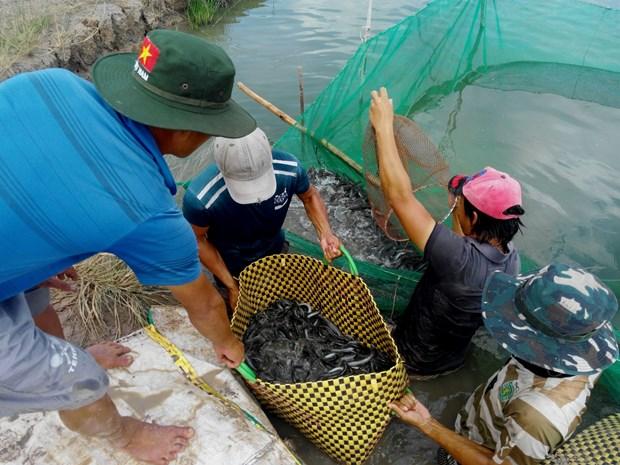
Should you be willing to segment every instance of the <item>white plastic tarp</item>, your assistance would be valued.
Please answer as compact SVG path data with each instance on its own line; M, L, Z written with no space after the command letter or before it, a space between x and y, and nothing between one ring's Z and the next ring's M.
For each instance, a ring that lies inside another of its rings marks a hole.
M218 400L190 384L174 364L167 352L141 330L119 341L132 349L135 362L127 369L110 370L110 394L121 414L163 424L186 425L193 427L197 433L189 446L174 463L178 465L207 465L295 464L275 432L271 435L253 425L240 413L224 405ZM139 464L124 453L113 450L104 442L83 437L64 428L56 412L23 414L13 418L0 418L0 464L39 465L88 465ZM192 327L184 311L178 308L162 307L153 310L157 328L184 352L195 369L213 388L251 413L273 432L273 428L252 396L230 371L218 364L211 344Z

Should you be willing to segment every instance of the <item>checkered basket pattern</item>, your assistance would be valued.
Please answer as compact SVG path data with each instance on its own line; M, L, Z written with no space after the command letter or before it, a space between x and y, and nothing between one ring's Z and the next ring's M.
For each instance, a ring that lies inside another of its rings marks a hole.
M280 254L266 257L248 266L240 275L240 296L232 321L233 332L241 339L252 315L265 309L276 300L285 298L307 303L319 310L344 333L367 345L380 349L389 354L396 363L392 368L383 372L343 377L330 380L292 384L271 383L261 380L249 385L264 407L278 414L299 429L305 436L339 463L347 465L361 465L369 456L389 423L391 416L387 404L401 396L408 383L403 361L368 288L360 278L306 256L291 254Z
M563 445L549 458L542 462L543 465L620 465L620 413L616 413L605 418L597 422L572 438Z

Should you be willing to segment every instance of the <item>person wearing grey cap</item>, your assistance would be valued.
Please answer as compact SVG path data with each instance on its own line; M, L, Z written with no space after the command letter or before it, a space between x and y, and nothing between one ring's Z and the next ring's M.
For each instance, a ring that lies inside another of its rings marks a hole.
M238 296L238 287L235 279L247 265L265 256L286 251L287 245L282 227L293 195L297 195L303 203L308 216L315 228L325 257L330 261L340 255L341 242L331 229L324 203L315 187L311 185L305 170L294 155L278 150L271 150L269 142L264 132L259 128L243 138L234 139L219 137L213 141L215 164L208 167L189 185L183 200L183 212L186 219L191 223L198 240L200 260L228 292L228 298L231 308L235 307Z

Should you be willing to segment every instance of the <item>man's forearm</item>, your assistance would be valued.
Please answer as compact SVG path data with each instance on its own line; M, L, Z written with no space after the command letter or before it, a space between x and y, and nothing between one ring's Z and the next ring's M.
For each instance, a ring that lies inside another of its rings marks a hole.
M189 318L195 328L204 336L213 342L214 345L224 345L234 336L229 326L229 321L226 312L226 308L224 302L219 295L221 301L216 305L207 306L198 304L192 311L188 306L184 306L187 309Z
M455 458L460 465L496 465L492 458L494 454L493 451L481 445L476 443L446 427L434 419L431 419L427 424L418 427L422 432L437 443Z
M393 130L392 128L387 127L376 131L379 171L382 189L387 198L390 203L395 203L403 199L412 196L410 179L400 159L395 142Z
M321 197L316 188L311 187L312 190L308 196L300 196L301 199L308 217L314 226L318 236L321 237L331 231L326 207Z
M191 322L201 334L213 342L214 345L226 345L234 336L230 328L224 301L212 284L201 274L197 280L191 283L181 286L174 286L170 287L173 294L186 309Z
M217 249L213 244L203 237L198 239L198 245L199 257L204 266L228 288L232 288L235 284L234 279Z

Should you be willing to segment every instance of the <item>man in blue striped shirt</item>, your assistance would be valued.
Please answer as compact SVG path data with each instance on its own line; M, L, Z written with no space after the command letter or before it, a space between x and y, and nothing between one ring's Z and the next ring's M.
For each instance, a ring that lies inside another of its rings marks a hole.
M296 157L283 151L271 150L269 142L263 131L257 128L253 133L238 139L218 138L213 142L215 165L208 166L189 186L183 200L183 212L186 219L191 223L197 238L201 261L227 290L230 307L235 307L238 296L238 287L235 279L247 265L266 256L286 251L287 245L282 227L293 195L297 195L303 203L308 216L315 228L325 257L330 260L340 255L340 241L332 232L324 203L315 187L311 185L306 172Z
M255 129L254 119L230 99L234 77L234 66L223 50L197 37L173 31L157 30L145 37L138 55L123 52L102 57L92 69L95 86L65 70L51 69L19 75L0 84L0 312L0 417L41 410L58 410L66 426L83 434L106 439L137 459L156 464L168 464L187 444L194 431L189 428L156 425L120 416L107 393L108 377L90 354L35 327L25 292L97 252L110 252L125 261L143 284L167 286L185 307L194 326L212 342L220 360L230 367L238 366L244 356L243 346L230 330L223 300L200 271L194 235L173 201L176 186L162 153L186 157L212 135L242 137Z

